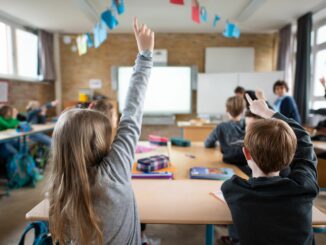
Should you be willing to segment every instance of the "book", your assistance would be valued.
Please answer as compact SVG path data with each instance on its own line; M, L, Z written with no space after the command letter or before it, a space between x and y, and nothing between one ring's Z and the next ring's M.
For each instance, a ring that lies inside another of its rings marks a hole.
M234 175L234 173L233 169L229 168L216 168L198 167L192 167L194 168L190 168L190 172L189 172L191 180L192 179L201 179L220 180L226 180L230 178Z
M225 204L226 204L226 201L221 190L220 189L214 192L211 192L208 194L212 195L212 196Z
M135 179L173 179L173 173L171 172L151 172L149 173L132 173L132 178Z

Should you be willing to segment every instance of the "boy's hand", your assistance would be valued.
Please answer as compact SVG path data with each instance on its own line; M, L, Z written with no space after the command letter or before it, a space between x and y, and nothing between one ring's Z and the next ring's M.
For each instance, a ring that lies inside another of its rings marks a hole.
M59 101L57 100L55 100L51 102L52 107L54 107L58 105L59 103Z
M15 108L13 108L12 113L12 118L16 119L18 114L18 110Z
M257 115L261 117L266 119L269 118L273 117L273 116L275 113L276 112L270 109L269 109L265 101L260 99L258 100L254 100L254 102L248 94L245 94L246 98L250 106L250 110L252 113Z
M262 90L258 90L258 88L255 92L256 97L259 99L266 100L266 98L264 92Z
M320 78L320 82L324 89L326 89L326 84L325 77L321 77L323 78Z
M133 22L133 26L135 37L136 39L139 52L145 51L149 51L153 52L154 46L154 32L145 25L143 23L139 29L138 25L138 21L136 17L135 17Z

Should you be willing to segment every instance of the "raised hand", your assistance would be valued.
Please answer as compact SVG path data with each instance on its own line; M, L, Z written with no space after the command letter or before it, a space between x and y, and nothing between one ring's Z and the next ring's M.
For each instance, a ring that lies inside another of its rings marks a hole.
M15 108L13 108L12 113L12 118L16 119L18 114L18 110Z
M139 52L144 51L149 51L153 52L154 46L154 32L145 25L143 23L139 29L138 25L138 21L136 17L135 17L133 22L133 26L135 37L136 39Z
M256 97L259 99L266 100L266 98L264 92L261 90L257 89L255 92Z
M324 89L326 89L326 84L325 77L321 77L320 80L320 82Z
M265 101L265 100L260 99L256 100L252 100L250 96L247 94L246 93L246 98L250 106L249 107L251 112L263 118L272 118L275 113L276 112L270 109L269 109Z
M59 100L55 100L51 102L52 107L54 107L58 105L59 104Z

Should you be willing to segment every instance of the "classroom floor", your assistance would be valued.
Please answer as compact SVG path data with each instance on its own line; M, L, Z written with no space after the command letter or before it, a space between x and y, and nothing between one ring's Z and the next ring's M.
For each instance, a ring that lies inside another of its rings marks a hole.
M46 179L45 179L38 183L36 188L25 188L12 191L9 197L4 197L0 198L0 245L14 245L18 244L19 238L27 223L24 217L27 211L28 211L43 199L46 183ZM183 245L204 244L205 230L205 226L201 225L148 225L147 227L146 234L150 237L160 238L162 245ZM326 212L326 192L322 192L316 200L315 205L323 211ZM326 245L326 233L321 234L315 234L315 237L317 245ZM29 234L25 244L32 244L33 237ZM225 233L225 228L216 228L218 235Z

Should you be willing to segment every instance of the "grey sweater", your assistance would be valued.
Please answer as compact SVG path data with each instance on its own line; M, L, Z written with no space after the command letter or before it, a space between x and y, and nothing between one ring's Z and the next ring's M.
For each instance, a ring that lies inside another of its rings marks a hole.
M126 106L122 114L116 136L114 140L110 151L107 157L105 157L100 165L100 170L101 188L94 191L94 204L96 212L100 219L103 228L104 244L115 244L119 245L136 244L141 244L140 231L140 221L138 215L136 203L131 183L131 173L134 157L136 145L140 135L143 107L147 85L153 64L151 59L138 55L132 76L131 76L128 94L126 100Z

